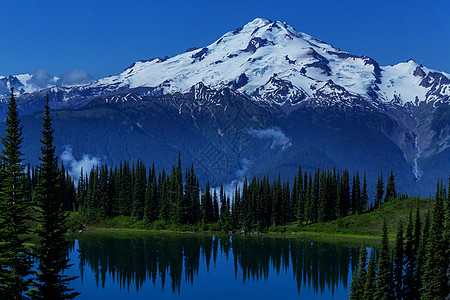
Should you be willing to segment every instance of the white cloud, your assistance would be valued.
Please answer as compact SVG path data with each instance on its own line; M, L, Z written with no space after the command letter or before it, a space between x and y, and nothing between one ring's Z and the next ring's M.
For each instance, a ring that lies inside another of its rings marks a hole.
M270 139L272 140L271 149L273 149L277 147L281 147L282 149L283 150L292 145L291 144L290 138L287 137L280 129L276 127L272 127L272 128L265 129L263 130L259 130L255 129L249 130L249 134L250 134L260 139Z
M73 156L72 152L72 148L68 145L66 145L62 154L60 157L69 174L74 180L77 185L81 173L81 169L83 169L83 174L89 173L91 170L93 168L101 163L101 159L97 157L93 156L89 154L84 154L80 160L78 160Z
M93 78L87 71L80 69L73 69L61 74L57 84L61 86L75 85L78 84L88 83L93 80Z

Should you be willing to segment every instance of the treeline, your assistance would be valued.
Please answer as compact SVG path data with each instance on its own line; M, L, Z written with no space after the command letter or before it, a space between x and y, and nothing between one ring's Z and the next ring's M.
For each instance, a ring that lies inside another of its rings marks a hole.
M448 299L450 295L450 195L441 181L437 185L434 208L432 214L427 212L423 221L418 208L414 220L410 211L408 223L405 232L401 219L398 225L395 248L392 253L389 248L386 219L384 223L381 249L378 253L371 249L370 258L367 257L367 250L363 244L361 248L358 268L354 270L351 288L350 299Z
M214 190L207 182L205 188L201 189L193 164L183 172L180 157L169 174L163 169L157 173L154 166L147 168L140 159L135 163L124 162L112 169L105 165L95 167L87 173L81 172L77 189L74 182L63 168L60 172L60 184L63 189L64 208L73 211L77 211L90 220L99 221L118 216L130 216L149 224L154 222L184 225L215 224L214 228L226 231L240 229L246 230L259 229L296 222L300 224L330 221L351 214L355 214L374 209L380 206L382 202L388 201L397 197L393 172L389 174L385 192L382 173L378 178L377 189L374 204L369 203L365 173L361 181L358 171L350 177L348 170L340 171L335 169L329 170L317 168L314 172L303 172L300 166L291 186L289 181L282 181L280 177L272 181L268 176L254 177L249 181L245 178L242 185L235 185L231 195L226 193L222 185ZM30 181L33 187L33 180L39 181L39 172L33 169Z

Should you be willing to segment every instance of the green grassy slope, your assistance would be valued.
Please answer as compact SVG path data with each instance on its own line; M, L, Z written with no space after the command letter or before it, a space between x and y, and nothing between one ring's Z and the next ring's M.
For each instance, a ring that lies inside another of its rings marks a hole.
M389 234L393 237L396 233L399 220L402 220L405 228L408 223L409 213L410 209L412 209L414 221L417 206L419 206L422 222L424 221L426 211L431 211L434 203L434 199L413 198L409 198L404 200L395 200L391 202L383 203L382 207L374 211L350 216L329 222L313 224L302 227L302 231L313 232L320 232L326 234L342 234L368 236L381 236L382 232L382 225L385 217L387 220Z

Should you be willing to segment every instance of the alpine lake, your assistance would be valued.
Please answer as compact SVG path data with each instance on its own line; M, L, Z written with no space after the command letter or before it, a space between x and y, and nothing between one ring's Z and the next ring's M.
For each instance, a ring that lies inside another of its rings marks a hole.
M247 235L135 232L131 231L96 231L69 235L68 252L72 265L66 273L71 276L79 276L69 285L81 294L76 299L256 299L348 299L349 295L352 271L357 266L362 240L352 239L333 239L292 235L276 236L255 234ZM376 246L378 242L370 242Z

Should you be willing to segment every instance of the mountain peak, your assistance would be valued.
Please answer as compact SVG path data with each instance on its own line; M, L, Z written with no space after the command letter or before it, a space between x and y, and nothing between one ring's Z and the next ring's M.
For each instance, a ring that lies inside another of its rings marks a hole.
M262 27L267 25L271 23L272 23L272 21L267 19L261 18L255 18L254 20L246 24L244 27L246 26L255 27Z
M312 96L330 80L350 94L357 95L370 102L386 102L391 104L393 100L401 104L425 101L435 101L428 97L431 85L420 82L425 75L435 71L421 66L412 60L391 66L382 67L373 59L366 56L357 56L338 49L307 34L298 32L286 22L257 18L243 26L225 34L212 44L192 49L170 58L137 61L119 75L104 78L77 88L84 91L91 89L94 95L128 89L143 88L157 95L188 92L195 85L200 82L212 89L218 90L229 87L257 101L284 103L297 103ZM447 80L434 80L433 89L442 94L450 89L439 87L446 84ZM11 80L3 79L5 91ZM277 91L277 100L269 98L276 94L272 91ZM273 78L278 78L275 85Z

